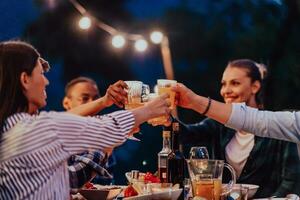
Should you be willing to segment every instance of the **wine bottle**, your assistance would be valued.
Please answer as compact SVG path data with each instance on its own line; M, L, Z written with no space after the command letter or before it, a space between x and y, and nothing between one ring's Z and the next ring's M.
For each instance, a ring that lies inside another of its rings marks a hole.
M172 150L168 157L168 176L169 180L168 181L174 184L179 184L181 189L182 187L183 189L184 174L184 170L185 160L182 149L182 144L179 143L179 124L177 121L173 121L172 124ZM179 199L183 199L183 193L179 198Z

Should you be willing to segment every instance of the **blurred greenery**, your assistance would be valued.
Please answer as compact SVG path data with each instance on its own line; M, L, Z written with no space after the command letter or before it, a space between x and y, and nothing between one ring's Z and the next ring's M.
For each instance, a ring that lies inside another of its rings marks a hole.
M99 19L126 32L145 33L154 27L161 27L169 37L170 46L176 79L185 84L199 94L222 100L219 94L220 80L224 69L228 61L240 58L248 58L266 64L269 69L269 76L266 82L266 107L270 109L298 109L300 105L300 42L299 38L300 32L299 16L300 4L298 0L275 1L271 0L205 0L201 1L189 0L182 0L179 6L168 8L160 18L139 20L130 15L124 6L126 1L110 0L88 1L81 0L80 3ZM79 15L68 1L62 1L55 9L49 10L45 9L40 18L29 26L25 34L42 53L52 59L63 60L63 76L64 82L78 75L94 73L109 84L119 79L131 79L148 80L148 73L142 68L129 67L133 63L138 62L126 48L117 52L112 50L109 35L103 31L95 28L85 32L78 29L73 19ZM118 176L128 169L142 168L141 161L148 158L149 166L142 170L156 170L156 153L161 149L160 135L150 132L159 132L160 128L153 128L145 127L143 133L143 142L137 145L146 150L118 162ZM197 122L203 118L195 112L179 109L179 117L186 122ZM159 48L151 48L150 54L152 59L160 59ZM46 8L42 0L35 0L41 8ZM138 69L141 73L135 73ZM159 77L152 77L154 80Z

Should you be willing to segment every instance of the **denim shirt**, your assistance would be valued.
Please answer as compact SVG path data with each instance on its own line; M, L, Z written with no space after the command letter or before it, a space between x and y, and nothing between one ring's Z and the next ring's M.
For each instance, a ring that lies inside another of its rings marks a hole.
M227 123L226 126L233 128L237 130L243 130L254 134L263 137L267 137L272 138L289 141L291 142L300 143L300 112L276 111L278 112L265 111L261 111L257 109L246 106L244 103L236 103L232 105L232 112L230 118Z

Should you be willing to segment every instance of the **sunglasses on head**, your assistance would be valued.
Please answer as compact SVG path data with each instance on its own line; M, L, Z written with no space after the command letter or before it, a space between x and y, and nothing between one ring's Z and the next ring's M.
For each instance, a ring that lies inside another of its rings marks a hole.
M47 61L44 59L40 57L39 59L44 71L47 72L50 70L50 66L48 62L49 61Z

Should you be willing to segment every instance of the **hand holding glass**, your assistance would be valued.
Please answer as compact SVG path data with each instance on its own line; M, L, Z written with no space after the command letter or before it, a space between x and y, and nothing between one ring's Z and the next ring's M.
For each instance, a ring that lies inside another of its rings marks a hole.
M159 117L153 118L147 121L150 124L154 126L161 125L165 124L169 122L169 117L164 115ZM148 99L147 99L149 102L153 100L159 96L157 93L151 93L148 95Z
M138 107L143 106L145 100L146 100L150 90L148 85L144 84L140 81L125 81L126 85L127 83L128 89L127 91L128 95L127 101L125 104L125 109L128 110L133 109ZM131 136L127 138L136 141L140 141L140 140L132 136Z
M176 93L174 91L173 92L171 88L176 85L177 81L175 80L162 79L158 79L157 81L158 95L163 95L161 94L167 93L169 94L170 104L171 104L170 108L173 109L175 108L175 97Z

